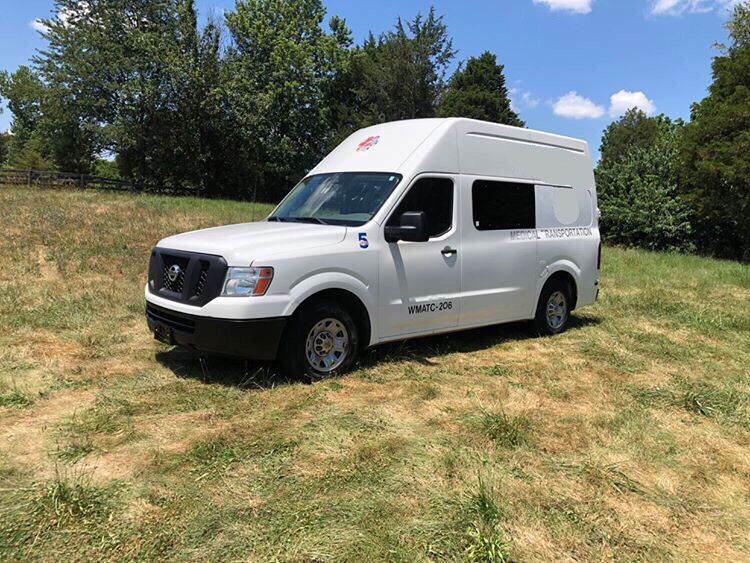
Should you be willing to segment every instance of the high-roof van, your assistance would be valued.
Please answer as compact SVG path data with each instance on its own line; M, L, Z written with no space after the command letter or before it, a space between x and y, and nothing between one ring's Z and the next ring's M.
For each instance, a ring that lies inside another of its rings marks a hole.
M385 342L528 319L540 335L555 335L568 327L572 310L594 303L599 291L600 245L596 191L591 159L586 142L556 135L474 120L451 118L398 121L370 127L354 133L319 163L264 220L185 233L162 239L152 251L145 293L147 324L158 340L187 347L202 355L217 354L256 360L278 360L285 373L318 379L348 371L362 349Z

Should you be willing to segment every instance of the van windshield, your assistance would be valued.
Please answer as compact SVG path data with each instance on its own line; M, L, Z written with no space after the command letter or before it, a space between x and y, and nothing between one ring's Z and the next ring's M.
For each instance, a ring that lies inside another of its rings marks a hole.
M399 174L383 173L346 172L314 175L306 178L299 183L268 219L269 221L292 222L304 222L350 226L359 226L369 221L380 208L402 178Z

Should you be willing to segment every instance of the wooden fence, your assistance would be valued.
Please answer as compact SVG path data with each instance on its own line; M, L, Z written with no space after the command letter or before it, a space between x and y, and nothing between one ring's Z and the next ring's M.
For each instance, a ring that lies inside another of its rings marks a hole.
M0 185L25 185L29 187L93 189L125 191L132 191L135 186L130 182L83 174L48 171L13 169L6 169L0 168Z

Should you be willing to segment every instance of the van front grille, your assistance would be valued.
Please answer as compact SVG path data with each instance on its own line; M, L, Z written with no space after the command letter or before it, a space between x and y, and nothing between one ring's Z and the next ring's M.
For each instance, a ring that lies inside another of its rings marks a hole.
M156 248L152 251L149 269L149 288L150 292L167 299L197 306L201 306L219 296L227 269L226 261L220 256L211 255L166 249Z

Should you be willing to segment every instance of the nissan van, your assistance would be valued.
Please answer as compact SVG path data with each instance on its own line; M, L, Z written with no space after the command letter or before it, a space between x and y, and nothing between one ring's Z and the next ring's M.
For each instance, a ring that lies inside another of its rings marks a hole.
M452 118L410 120L377 125L354 133L313 168L263 221L198 230L165 238L153 248L145 291L147 324L158 340L192 349L202 355L217 354L255 360L277 360L285 374L319 379L350 370L361 350L387 342L527 319L540 335L554 335L567 329L572 311L595 302L599 291L600 241L595 181L587 143L553 134L467 119Z

